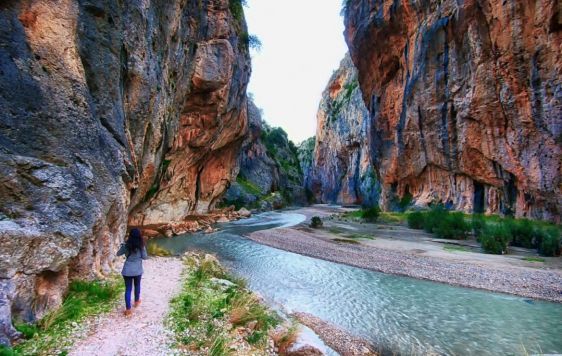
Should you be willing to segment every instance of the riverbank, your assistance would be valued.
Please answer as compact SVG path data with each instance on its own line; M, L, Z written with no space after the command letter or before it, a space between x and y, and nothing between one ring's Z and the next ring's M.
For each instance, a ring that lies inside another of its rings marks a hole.
M562 303L562 274L559 268L543 269L527 267L518 261L512 261L501 256L467 253L462 256L453 252L441 251L437 252L418 248L410 248L414 246L423 246L419 242L395 241L378 235L374 230L373 235L376 243L372 241L349 243L328 230L309 229L304 223L294 227L260 231L249 234L248 238L265 245L308 256L380 272L411 277L454 285L510 294L530 298ZM332 207L317 206L290 211L303 214L309 219L313 216L327 217L342 211ZM401 229L402 233L407 234L409 229Z
M375 356L381 354L375 350L375 346L365 340L352 335L338 327L308 313L297 312L292 314L300 323L308 327L316 333L323 342L342 356Z

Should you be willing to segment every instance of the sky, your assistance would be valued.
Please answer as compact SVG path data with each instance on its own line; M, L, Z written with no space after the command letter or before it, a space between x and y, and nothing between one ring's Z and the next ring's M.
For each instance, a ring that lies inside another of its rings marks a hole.
M265 120L272 126L281 126L288 134L290 139L298 143L309 137L314 136L316 131L316 114L322 93L333 71L337 69L347 50L343 35L343 19L340 15L342 0L248 0L245 14L250 34L255 35L262 41L262 47L259 52L252 50L252 75L247 92L253 94L256 105L263 109Z

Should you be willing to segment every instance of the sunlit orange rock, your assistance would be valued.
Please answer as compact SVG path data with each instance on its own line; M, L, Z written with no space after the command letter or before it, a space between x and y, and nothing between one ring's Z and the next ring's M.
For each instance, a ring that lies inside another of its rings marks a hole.
M345 35L353 61L359 72L359 81L375 132L372 152L382 183L382 203L387 208L392 201L410 193L418 205L439 201L459 210L511 213L516 215L560 221L561 202L562 62L562 29L559 1L550 0L539 2L509 1L435 1L416 2L383 0L357 0L347 2L345 13Z

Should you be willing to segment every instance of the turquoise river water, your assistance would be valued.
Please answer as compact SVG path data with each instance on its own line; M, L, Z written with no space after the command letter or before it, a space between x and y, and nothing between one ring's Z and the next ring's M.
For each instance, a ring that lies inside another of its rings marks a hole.
M436 283L380 273L312 258L260 245L244 237L247 233L271 228L292 226L305 220L304 215L285 213L262 213L249 219L220 225L220 231L212 234L195 234L157 240L158 244L178 254L193 249L216 254L224 265L234 273L248 280L248 287L264 296L269 303L281 306L288 312L297 311L308 312L369 340L375 344L399 354L494 355L528 355L537 353L550 354L562 353L562 305Z

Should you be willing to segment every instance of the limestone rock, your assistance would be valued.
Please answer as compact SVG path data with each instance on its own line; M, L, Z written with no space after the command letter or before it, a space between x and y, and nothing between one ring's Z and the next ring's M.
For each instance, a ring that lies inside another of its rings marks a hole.
M359 83L373 127L372 154L381 179L383 205L387 207L398 198L410 193L418 205L439 201L463 211L512 212L516 215L560 221L562 198L561 150L562 118L562 60L560 54L562 31L559 1L532 2L491 0L477 1L430 0L413 4L407 1L379 0L357 0L346 2L345 17L345 35L353 61L358 70Z
M247 32L245 23L231 14L228 0L197 1L159 0L146 3L111 0L100 2L61 0L54 1L38 0L4 2L0 7L0 202L0 282L14 286L13 294L0 293L1 322L0 341L13 337L11 326L3 324L12 317L32 321L59 303L70 279L90 278L109 273L113 268L115 250L123 240L127 224L147 227L184 221L187 215L211 211L235 174L237 153L247 131L246 88L250 72L250 58L244 36ZM179 233L172 228L161 233Z
M301 153L301 164L308 169L305 180L306 186L318 203L355 204L372 205L378 203L380 187L375 170L371 162L371 123L368 112L364 104L358 81L357 72L348 54L342 61L338 70L334 72L323 94L317 116L317 130L312 162L309 169L306 162L306 154Z
M242 208L236 212L242 217L245 218L249 218L251 216L251 212L245 208Z
M303 205L306 201L303 185L303 178L295 147L282 129L269 127L262 119L260 111L253 102L248 101L249 134L243 144L238 158L240 170L236 181L231 184L224 198L225 204L248 207L253 209L266 210L278 209L292 204ZM276 198L280 196L281 202Z

